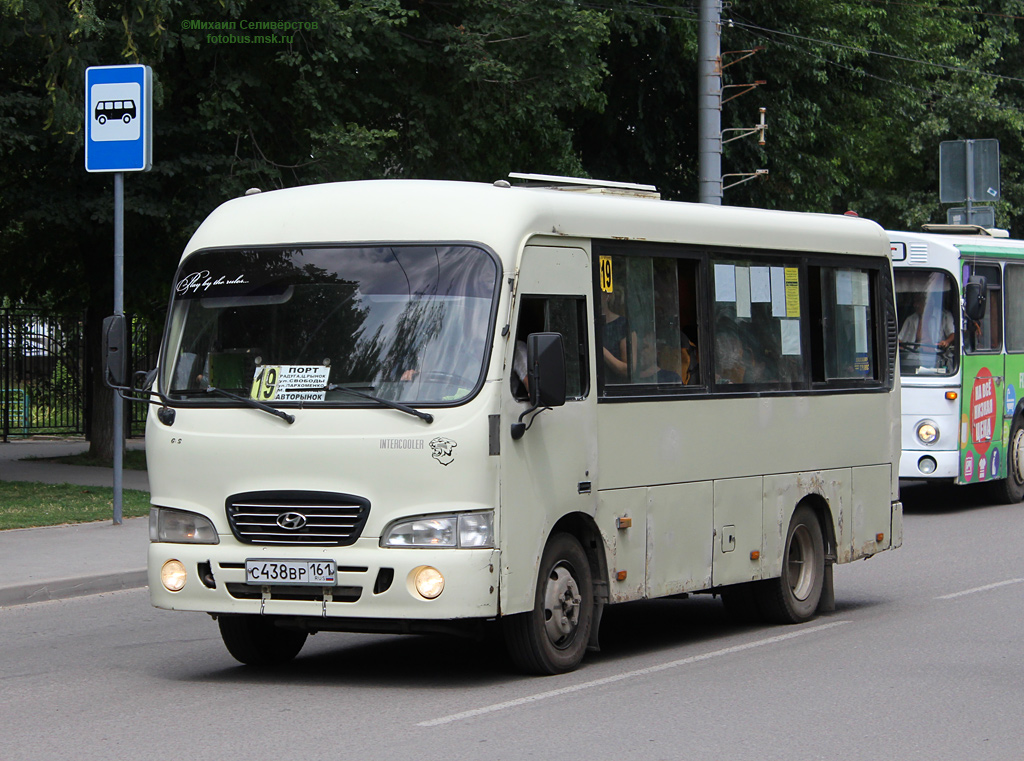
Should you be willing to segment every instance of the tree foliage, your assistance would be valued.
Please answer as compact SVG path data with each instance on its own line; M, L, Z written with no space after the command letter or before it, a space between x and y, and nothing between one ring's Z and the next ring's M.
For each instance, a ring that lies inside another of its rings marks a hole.
M752 139L741 139L724 146L723 173L739 173L768 168L768 177L725 191L725 203L805 211L841 212L851 208L890 227L916 229L925 221L945 221L945 208L938 203L938 145L943 140L998 138L1002 149L1002 199L997 209L997 222L1024 237L1016 219L1024 198L1021 173L1024 70L1019 43L1024 5L1020 0L991 0L982 3L893 0L742 0L723 11L722 40L725 85L740 85L766 79L766 84L722 107L724 128L753 127L759 106L767 109L769 129L763 149ZM609 105L603 114L578 113L577 141L585 168L593 174L621 179L628 176L658 185L666 196L684 201L697 199L697 17L693 4L678 2L609 4L612 34L607 50L609 74L603 86ZM739 51L759 50L745 59Z

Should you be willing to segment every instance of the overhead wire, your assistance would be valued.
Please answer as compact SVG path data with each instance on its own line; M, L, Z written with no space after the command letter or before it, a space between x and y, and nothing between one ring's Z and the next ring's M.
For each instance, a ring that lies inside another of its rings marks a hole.
M737 15L724 19L721 23L746 29L752 32L759 32L763 38L772 39L771 34L859 53L863 55L882 57L900 61L938 68L959 73L978 75L1004 81L1024 83L1024 78L997 74L969 67L934 62L837 42L764 27L749 21L737 20ZM623 6L639 10L650 9L660 12L646 14L648 18L667 19L694 22L699 20L695 11L652 2L638 2L634 0L628 0L620 5L608 5L597 3L581 3L583 7L609 11ZM871 2L926 8L972 11L968 9L958 9L947 6L930 6L918 3L894 2L887 0L865 0ZM987 14L976 10L977 14L1011 18L1015 20L1024 20L1024 17L1005 14ZM798 51L803 49L792 47Z
M1024 83L1024 78L992 73L967 66L939 63L847 44L764 27L734 14L722 20L722 24L743 29L754 36L778 45L833 67L922 94L935 99L1016 113L1024 113L1024 109L1002 103L995 99L983 101L911 85L838 62L800 46L785 42L782 37L870 56L939 69L953 73L978 76L1009 83ZM636 0L628 0L621 4L581 3L585 7L607 11L627 7L648 18L674 20L693 23L699 21L697 11L691 6L685 8L656 2L640 2ZM977 15L1023 20L1022 16L984 12L971 8L960 8L890 0L865 0L865 2L939 10L960 11Z

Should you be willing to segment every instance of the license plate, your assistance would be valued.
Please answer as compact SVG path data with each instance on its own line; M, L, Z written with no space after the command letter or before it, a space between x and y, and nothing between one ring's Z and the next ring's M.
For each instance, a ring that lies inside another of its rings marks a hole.
M333 586L336 582L336 564L332 561L304 560L278 560L246 559L246 583L256 585L292 585Z

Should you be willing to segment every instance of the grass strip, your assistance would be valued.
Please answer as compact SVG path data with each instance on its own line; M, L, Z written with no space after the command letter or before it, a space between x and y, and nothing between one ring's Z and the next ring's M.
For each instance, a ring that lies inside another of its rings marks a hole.
M0 530L7 529L47 526L112 519L113 513L113 489L108 487L11 481L0 481ZM122 513L124 518L146 516L149 511L149 493L140 490L122 489Z
M91 456L87 452L59 457L29 457L25 460L43 461L69 465L104 467L110 468L114 466L112 459L104 459ZM147 467L146 454L145 450L128 450L123 455L122 468L128 470L146 471Z

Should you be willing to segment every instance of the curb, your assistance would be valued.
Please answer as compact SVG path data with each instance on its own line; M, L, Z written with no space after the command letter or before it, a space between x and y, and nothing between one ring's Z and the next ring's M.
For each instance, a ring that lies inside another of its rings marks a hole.
M144 569L130 571L36 582L4 588L0 588L0 608L46 601L65 599L123 590L148 587L148 572Z

